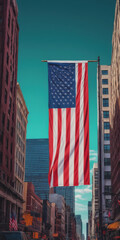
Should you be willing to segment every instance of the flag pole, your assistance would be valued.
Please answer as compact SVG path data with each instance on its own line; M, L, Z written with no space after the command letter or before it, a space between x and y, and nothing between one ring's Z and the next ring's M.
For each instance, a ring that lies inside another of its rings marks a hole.
M88 62L98 62L98 60L88 60ZM49 60L41 60L41 62L47 62L51 60ZM67 60L63 62L69 62L69 60L67 61ZM57 61L58 61L58 60L57 59ZM61 60L60 59L60 61L61 61ZM71 61L72 63L72 60ZM76 59L76 61L77 61L77 60Z
M101 166L102 162L101 164L101 116L100 112L101 112L100 106L101 108L100 103L101 98L100 95L100 85L101 87L100 82L100 57L98 57L98 71L97 69L98 73L97 72L98 76L98 84L97 82L98 86L98 163L99 179L99 225L100 227L99 232L100 238L98 239L103 240L102 224L102 174L101 170L102 172Z

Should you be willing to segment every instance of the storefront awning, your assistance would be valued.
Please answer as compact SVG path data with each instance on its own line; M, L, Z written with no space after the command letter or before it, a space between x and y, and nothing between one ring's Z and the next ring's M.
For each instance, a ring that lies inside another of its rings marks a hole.
M108 225L107 229L111 230L115 230L120 229L120 221L116 222L115 222Z

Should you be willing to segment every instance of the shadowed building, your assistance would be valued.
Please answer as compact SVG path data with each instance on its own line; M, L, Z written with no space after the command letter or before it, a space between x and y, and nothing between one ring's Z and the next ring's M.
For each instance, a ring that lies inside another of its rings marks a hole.
M35 192L42 200L47 199L49 199L49 189L48 180L49 162L49 156L48 139L27 139L26 142L26 153L25 172L25 181L34 183L35 188Z

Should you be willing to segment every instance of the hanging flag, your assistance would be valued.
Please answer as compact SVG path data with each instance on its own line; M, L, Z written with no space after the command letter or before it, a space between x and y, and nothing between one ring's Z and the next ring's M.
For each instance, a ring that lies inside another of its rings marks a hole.
M85 61L81 62L62 62L48 62L48 71L49 93L49 174L48 179L50 187L59 186L68 186L89 185L89 119L88 96L88 62Z
M15 214L11 214L9 224L9 231L17 231L18 229L17 221L16 216Z

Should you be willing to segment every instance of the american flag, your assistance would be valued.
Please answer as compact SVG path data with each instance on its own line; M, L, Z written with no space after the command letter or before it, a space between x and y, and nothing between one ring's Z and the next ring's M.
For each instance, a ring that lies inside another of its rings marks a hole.
M81 62L54 62L50 61L48 64L48 71L49 93L49 174L48 179L50 187L59 186L72 186L85 185L89 184L89 119L88 96L88 62L85 61Z
M9 226L9 231L17 231L18 229L17 221L15 217L13 216L10 217Z

